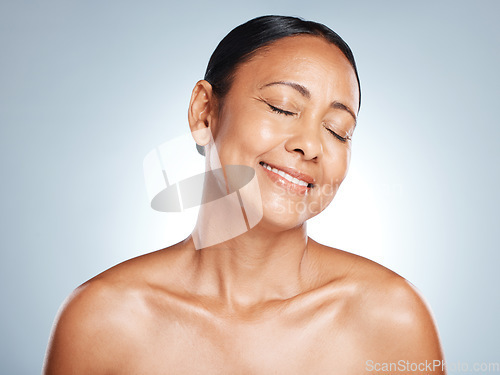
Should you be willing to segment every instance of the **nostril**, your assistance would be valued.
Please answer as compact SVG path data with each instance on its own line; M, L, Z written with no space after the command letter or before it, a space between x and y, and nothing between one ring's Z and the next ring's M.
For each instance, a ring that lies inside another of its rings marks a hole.
M304 151L301 149L297 148L293 150L299 152L303 155L305 155Z

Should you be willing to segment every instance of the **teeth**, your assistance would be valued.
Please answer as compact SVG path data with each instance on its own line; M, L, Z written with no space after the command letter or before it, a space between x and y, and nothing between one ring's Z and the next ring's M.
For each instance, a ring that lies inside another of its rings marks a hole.
M306 182L298 179L290 175L283 171L276 168L272 168L268 165L267 164L262 162L262 165L267 169L277 174L278 174L287 180L295 184L306 187L310 184Z

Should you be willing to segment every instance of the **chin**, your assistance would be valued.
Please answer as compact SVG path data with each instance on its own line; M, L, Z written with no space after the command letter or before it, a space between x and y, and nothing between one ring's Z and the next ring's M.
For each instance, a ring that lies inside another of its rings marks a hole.
M276 232L281 232L293 229L304 225L306 221L315 215L309 213L287 212L284 206L272 206L268 205L264 207L262 219L256 227L267 231Z
M274 220L264 217L263 217L259 224L255 226L255 230L263 230L266 232L276 233L276 234L288 231L294 229L298 228L306 224L306 222L295 222L279 220Z

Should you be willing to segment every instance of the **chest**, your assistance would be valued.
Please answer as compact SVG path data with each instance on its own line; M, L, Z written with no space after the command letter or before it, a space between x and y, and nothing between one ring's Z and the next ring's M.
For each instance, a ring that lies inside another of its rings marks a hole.
M346 357L346 352L352 352L346 340L346 335L340 330L334 330L330 321L320 316L304 318L286 315L269 320L261 321L235 321L207 319L178 319L159 323L155 330L147 333L144 340L139 340L134 350L135 355L128 357L125 373L135 374L146 373L151 375L170 374L252 374L309 374L354 373L351 358Z

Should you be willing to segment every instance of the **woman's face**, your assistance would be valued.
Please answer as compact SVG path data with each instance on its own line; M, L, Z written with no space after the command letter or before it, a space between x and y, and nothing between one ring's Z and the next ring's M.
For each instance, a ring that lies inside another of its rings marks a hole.
M260 189L263 208L263 223L280 228L293 228L319 213L328 206L347 173L350 159L351 139L355 126L358 109L359 95L355 72L346 58L336 46L318 37L301 35L281 39L260 51L249 61L238 67L231 87L211 128L221 165L247 165L255 169Z

